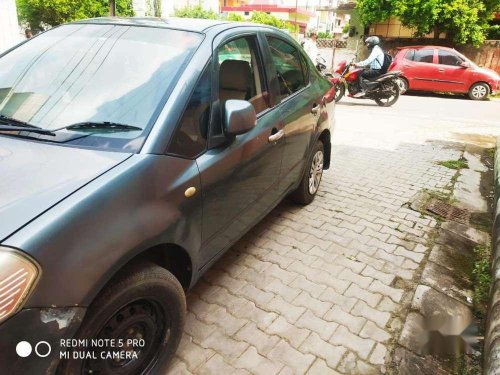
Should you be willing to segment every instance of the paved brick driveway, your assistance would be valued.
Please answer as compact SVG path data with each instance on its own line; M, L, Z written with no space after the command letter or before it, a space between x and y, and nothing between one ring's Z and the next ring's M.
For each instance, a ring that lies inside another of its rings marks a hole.
M388 147L380 147L393 131L385 130L373 139L373 148L365 138L362 142L347 141L351 132L348 123L367 114L366 109L338 105L339 143L334 146L333 169L325 173L318 198L308 207L299 207L285 201L247 235L210 270L188 296L188 313L185 333L176 358L170 369L170 373L227 374L241 373L278 374L379 373L383 371L386 354L390 353L391 344L399 335L409 301L413 295L414 277L419 277L419 266L427 255L426 240L436 223L408 208L406 203L421 189L442 190L448 187L454 171L435 164L440 160L458 159L461 153L443 142L415 142L411 129L407 129L409 136ZM394 116L399 109L377 109L383 116ZM404 97L407 102L420 98Z

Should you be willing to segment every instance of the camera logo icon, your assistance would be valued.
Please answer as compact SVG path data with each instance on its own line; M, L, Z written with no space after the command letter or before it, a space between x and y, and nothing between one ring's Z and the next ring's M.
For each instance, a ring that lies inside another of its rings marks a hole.
M46 357L50 354L52 349L50 344L45 341L39 341L34 347L34 351L37 356L42 358ZM25 341L20 341L16 346L16 352L19 357L26 357L30 356L33 351L33 347L29 342Z

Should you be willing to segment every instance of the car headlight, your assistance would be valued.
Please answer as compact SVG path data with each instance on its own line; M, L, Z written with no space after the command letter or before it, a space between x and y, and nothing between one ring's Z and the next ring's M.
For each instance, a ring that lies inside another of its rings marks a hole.
M0 247L0 323L16 312L21 309L28 296L33 289L39 277L40 272L37 264L27 256L16 250L4 247Z

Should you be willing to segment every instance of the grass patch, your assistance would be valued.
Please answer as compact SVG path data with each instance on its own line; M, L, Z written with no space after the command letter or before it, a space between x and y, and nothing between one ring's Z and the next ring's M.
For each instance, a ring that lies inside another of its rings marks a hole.
M438 164L447 168L456 170L463 169L468 169L468 164L466 160L467 159L461 158L457 160L452 160L442 161L438 162Z
M491 251L491 246L489 245L477 245L474 249L475 259L472 274L474 289L473 300L474 308L478 314L483 318L486 314L489 297L489 293L492 280L490 269Z
M495 152L496 148L492 147L494 148L488 148L486 151L487 156L491 159L491 162L494 163L495 159Z

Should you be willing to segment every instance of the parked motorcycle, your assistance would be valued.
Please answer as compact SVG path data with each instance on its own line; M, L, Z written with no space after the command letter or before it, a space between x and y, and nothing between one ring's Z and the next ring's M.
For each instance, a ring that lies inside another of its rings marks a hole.
M397 82L400 72L394 71L383 74L373 80L366 80L368 88L365 95L358 99L372 99L380 106L387 107L392 106L398 99L400 94L398 82ZM330 79L335 86L335 101L338 102L345 94L347 89L349 94L354 95L362 91L360 83L361 75L363 68L354 68L354 59L349 65L345 60L340 62L335 71L334 77Z

